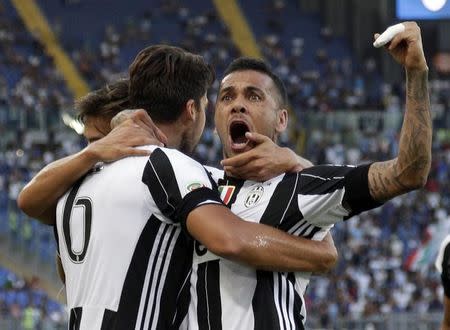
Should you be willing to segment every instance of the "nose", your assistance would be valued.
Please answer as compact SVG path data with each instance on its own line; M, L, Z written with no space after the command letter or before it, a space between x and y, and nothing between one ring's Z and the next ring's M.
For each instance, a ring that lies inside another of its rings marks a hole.
M248 110L244 106L240 104L237 104L233 106L231 110L232 113L246 113L247 111Z

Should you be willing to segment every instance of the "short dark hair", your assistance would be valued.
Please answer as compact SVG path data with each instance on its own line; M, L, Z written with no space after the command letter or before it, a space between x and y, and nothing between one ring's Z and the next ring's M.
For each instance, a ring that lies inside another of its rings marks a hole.
M274 73L269 64L263 60L255 58L247 57L239 57L233 61L229 64L224 73L224 77L231 73L238 71L243 71L250 70L259 72L264 74L268 76L272 79L279 94L279 102L281 107L286 107L288 104L288 98L286 89L284 83L276 73Z
M129 68L130 80L130 102L134 108L144 108L156 122L173 122L180 116L182 109L189 99L193 99L198 109L200 108L200 99L206 92L213 82L215 78L214 70L210 65L206 63L202 56L193 54L180 48L166 45L156 45L145 48L139 53Z
M106 85L102 88L91 92L81 98L75 102L75 109L77 112L77 117L83 124L88 116L104 116L108 118L111 118L121 111L129 108L129 96L128 92L129 88L129 79L122 79Z

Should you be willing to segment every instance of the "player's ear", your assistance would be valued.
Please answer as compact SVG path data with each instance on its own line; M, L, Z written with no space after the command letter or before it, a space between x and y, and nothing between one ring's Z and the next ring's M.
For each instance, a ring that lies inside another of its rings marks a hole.
M197 114L197 110L195 106L195 102L193 99L189 99L186 104L185 109L186 120L195 121L196 119Z
M276 130L279 134L280 133L286 130L288 121L288 111L285 109L279 109L277 113L277 119Z

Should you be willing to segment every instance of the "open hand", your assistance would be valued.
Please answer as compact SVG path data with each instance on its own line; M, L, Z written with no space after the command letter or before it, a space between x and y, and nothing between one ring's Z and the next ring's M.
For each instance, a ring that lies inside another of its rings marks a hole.
M168 142L166 135L156 126L149 115L145 110L141 109L135 109L133 110L124 110L120 112L112 118L111 123L111 129L113 129L126 121L131 121L143 128L148 130L150 134L163 143L165 146Z
M136 110L138 111L128 112L120 115L118 119L114 121L113 130L106 136L90 144L87 149L98 162L112 162L128 156L148 156L151 151L134 148L138 146L149 145L154 145L163 146L167 143L167 139L163 133L158 129L144 110Z

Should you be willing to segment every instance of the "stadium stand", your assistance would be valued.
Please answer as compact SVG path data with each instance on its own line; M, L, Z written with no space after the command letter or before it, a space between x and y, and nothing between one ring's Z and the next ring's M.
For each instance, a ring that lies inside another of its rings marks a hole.
M340 256L340 263L329 276L314 277L307 292L308 320L310 328L350 328L361 329L370 324L377 328L387 324L389 316L407 313L404 320L422 320L435 330L438 318L432 312L442 312L441 291L438 275L430 269L430 260L417 256L427 248L433 251L430 238L448 230L450 206L449 154L450 138L447 129L450 125L450 86L439 74L431 72L432 101L435 117L434 157L432 170L426 189L391 201L381 208L336 226L333 233ZM286 81L293 109L299 117L294 129L302 129L308 138L304 143L304 155L315 163L359 163L388 158L395 154L398 143L397 133L403 109L404 91L402 85L382 82L379 72L379 63L370 57L360 64L353 55L347 40L333 35L332 31L321 23L320 17L303 13L294 1L280 0L261 1L249 0L240 4L265 56ZM8 0L0 0L0 131L5 138L0 143L0 235L7 238L11 245L35 255L41 262L53 263L55 245L50 229L28 219L18 211L15 201L21 188L39 169L53 160L74 152L83 146L83 141L63 128L60 118L61 113L70 109L72 96L52 61L45 53L42 46L26 29ZM106 82L126 75L127 66L141 47L154 43L173 43L203 55L214 65L220 77L225 65L239 53L210 1L165 1L127 2L116 0L69 1L39 0L39 4L52 25L53 30L91 88L97 88ZM5 315L17 323L30 313L43 322L51 318L56 325L64 319L61 307L52 302L40 291L4 269L0 269L0 329ZM212 128L212 105L202 142L196 149L196 157L205 163L216 164L221 155L220 144ZM214 89L209 99L216 99ZM290 143L286 135L283 142Z
M60 329L65 328L66 319L66 314L60 304L50 299L44 291L40 289L38 280L34 278L28 281L4 268L0 267L0 327L3 329L16 329L20 327L27 330L36 329Z
M12 127L29 128L39 128L43 129L53 124L57 117L53 114L59 114L59 110L67 108L70 96L61 75L55 67L51 58L46 55L42 46L26 29L9 1L1 1L0 10L4 13L0 16L1 36L0 72L2 77L0 81L1 99L0 106L3 110L0 122Z

